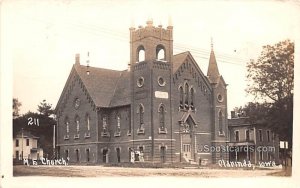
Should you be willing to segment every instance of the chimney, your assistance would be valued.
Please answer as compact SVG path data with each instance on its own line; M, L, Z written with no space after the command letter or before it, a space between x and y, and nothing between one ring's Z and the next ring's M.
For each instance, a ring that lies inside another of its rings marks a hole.
M80 64L80 54L78 52L75 56L75 64Z
M231 111L231 119L234 118L235 118L235 111Z
M128 67L127 71L130 72L130 69L131 65L132 64L128 63Z

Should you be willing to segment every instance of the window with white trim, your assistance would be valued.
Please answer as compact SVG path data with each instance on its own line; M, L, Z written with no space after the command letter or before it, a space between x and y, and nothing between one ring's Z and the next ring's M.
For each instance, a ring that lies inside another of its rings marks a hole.
M185 83L185 107L188 108L189 104L189 88L188 83Z
M182 86L179 87L180 99L180 109L183 109L184 107L183 100L184 102L184 91Z
M235 132L235 141L238 142L239 140L239 131L237 129Z
M144 131L144 106L141 104L140 103L138 111L139 115L139 122L140 120L139 125L139 127L137 131L138 134L142 134L146 133Z
M194 109L194 97L195 93L194 88L191 88L190 91L190 100L191 100L190 104L192 109Z
M224 125L223 120L223 116L222 111L219 111L218 117L219 121L219 134L223 134L223 123Z
M159 113L159 127L160 125L159 129L159 133L166 133L165 122L165 108L163 104L161 104L158 111Z

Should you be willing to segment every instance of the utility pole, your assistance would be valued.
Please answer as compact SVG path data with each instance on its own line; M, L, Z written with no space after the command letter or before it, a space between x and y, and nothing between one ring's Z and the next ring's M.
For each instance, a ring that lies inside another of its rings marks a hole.
M23 136L24 138L23 133L23 129L22 127L21 132L22 144L22 148L21 157L23 161Z
M55 145L55 141L56 137L55 136L55 123L53 126L53 157L56 158Z

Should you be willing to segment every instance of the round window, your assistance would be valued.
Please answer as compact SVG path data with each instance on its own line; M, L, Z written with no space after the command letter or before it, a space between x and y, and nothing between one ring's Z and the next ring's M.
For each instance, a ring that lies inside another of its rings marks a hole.
M223 100L223 98L221 94L218 94L217 98L219 102L222 102Z
M138 87L142 87L144 84L144 79L145 78L141 77L137 80L137 85Z
M162 77L158 77L158 84L161 86L165 86L166 82L165 81Z

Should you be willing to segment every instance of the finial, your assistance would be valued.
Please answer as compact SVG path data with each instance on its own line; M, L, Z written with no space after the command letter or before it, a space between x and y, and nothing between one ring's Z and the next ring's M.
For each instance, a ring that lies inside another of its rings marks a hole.
M135 19L131 18L130 27L129 29L132 30L134 30L134 20Z
M89 52L87 52L87 61L86 59L87 65L87 69L86 72L88 76L90 74L89 65L90 60L89 57Z
M173 28L173 24L171 16L169 14L168 20L168 24L167 28L168 30L172 30Z
M213 38L211 36L211 49L213 52Z
M80 64L80 54L78 53L76 54L75 55L75 64Z
M146 23L148 27L152 27L153 25L153 19L152 18L148 18L147 22Z
M131 18L131 27L134 27L134 20L135 19Z
M173 26L172 18L169 14L168 21L168 26Z

